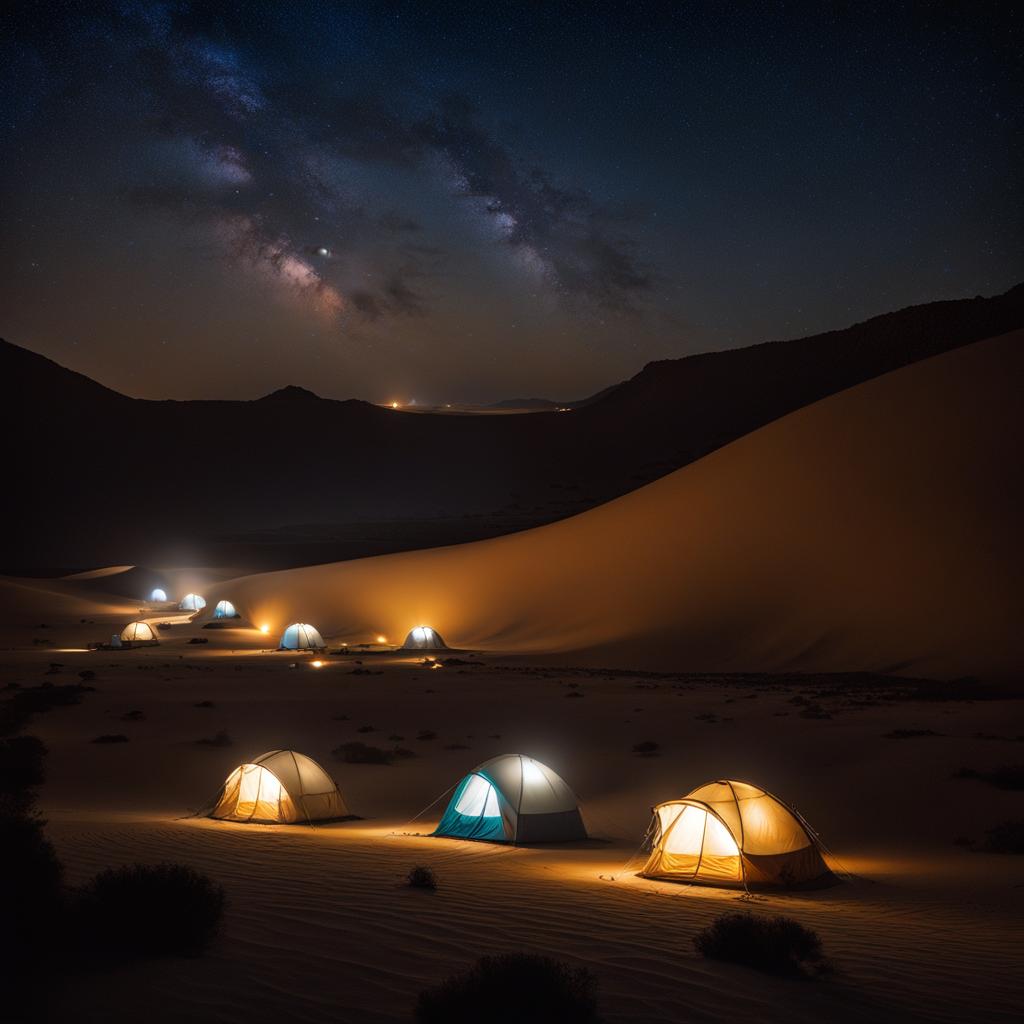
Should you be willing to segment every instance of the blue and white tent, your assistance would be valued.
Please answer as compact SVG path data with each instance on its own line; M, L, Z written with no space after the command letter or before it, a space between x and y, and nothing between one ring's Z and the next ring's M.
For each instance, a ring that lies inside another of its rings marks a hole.
M540 762L522 754L507 754L491 759L475 769L460 781L436 830L432 835L506 843L556 842L585 839L587 835L575 794L558 774Z
M217 619L238 618L239 615L231 601L226 600L222 600L216 605L213 618Z
M168 599L166 592L163 588L157 587L152 590L149 596L149 601L155 603L162 603L167 601Z
M206 607L206 600L201 596L195 593L187 593L179 604L179 609L186 611L199 611Z
M306 623L294 623L287 627L280 641L280 649L287 650L303 650L310 649L319 650L324 649L326 645L319 631L314 627Z

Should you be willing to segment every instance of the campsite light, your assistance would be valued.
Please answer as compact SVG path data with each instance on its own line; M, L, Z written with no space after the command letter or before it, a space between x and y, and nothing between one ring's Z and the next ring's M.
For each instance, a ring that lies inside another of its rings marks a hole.
M376 642L379 644L386 644L387 640L386 636L382 635L378 635L376 638Z
M543 772L533 760L524 757L522 760L522 768L523 778L525 782L532 785L543 784L546 780Z
M270 633L270 627L268 624L264 624L259 627L260 633L265 635Z
M390 406L393 410L397 410L399 406L397 401L391 401Z
M313 668L318 669L323 666L324 662L320 660L315 660L311 662Z

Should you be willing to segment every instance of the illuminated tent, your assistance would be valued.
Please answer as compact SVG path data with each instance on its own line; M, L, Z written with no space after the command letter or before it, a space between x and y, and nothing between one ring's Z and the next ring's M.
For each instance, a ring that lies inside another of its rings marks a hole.
M229 775L211 805L202 813L211 818L235 821L270 823L298 823L339 818L349 813L335 782L317 762L303 754L288 750L269 751L238 767Z
M459 782L443 816L433 835L508 843L552 842L585 839L587 835L575 795L558 774L540 762L522 754L508 754L491 759L475 769Z
M429 626L421 625L413 628L408 634L402 646L402 650L443 650L448 648L439 633Z
M240 616L231 601L225 600L220 600L214 609L214 619L237 618Z
M168 600L166 592L164 589L158 587L153 589L149 597L149 602L160 603L165 602Z
M198 611L206 607L206 600L201 596L194 593L187 593L178 606L180 610L193 611Z
M830 875L821 853L817 839L800 816L781 801L756 786L740 781L718 780L700 786L685 797L660 804L653 809L653 841L650 856L640 874L649 878L714 884L793 885Z
M144 621L134 621L125 626L120 635L120 639L123 644L135 646L152 645L159 644L158 637L150 624Z
M304 623L294 623L287 627L281 638L279 649L287 650L324 649L326 645L318 630L311 625Z

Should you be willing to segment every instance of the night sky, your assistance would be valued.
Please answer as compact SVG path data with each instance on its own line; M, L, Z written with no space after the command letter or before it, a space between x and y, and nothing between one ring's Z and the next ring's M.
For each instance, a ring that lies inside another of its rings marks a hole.
M253 397L292 382L327 396L426 402L481 401L517 396L575 399L638 371L648 360L824 331L913 303L1001 291L1024 278L1023 123L1024 8L1013 4L867 4L288 4L22 3L0 28L0 335L140 397Z

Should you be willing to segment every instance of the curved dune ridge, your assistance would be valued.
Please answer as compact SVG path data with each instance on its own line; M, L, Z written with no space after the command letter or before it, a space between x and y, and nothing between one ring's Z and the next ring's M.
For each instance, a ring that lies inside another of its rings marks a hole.
M418 622L434 626L455 646L523 653L559 653L610 665L697 670L883 670L942 676L1006 673L1024 664L1024 638L1013 615L1022 567L1018 537L1022 516L1019 381L1024 378L1024 331L1015 331L893 372L795 412L646 487L576 517L530 531L472 544L250 576L211 590L212 598L229 597L250 621L278 631L295 618L314 623L327 637L366 639L379 632L397 641Z

